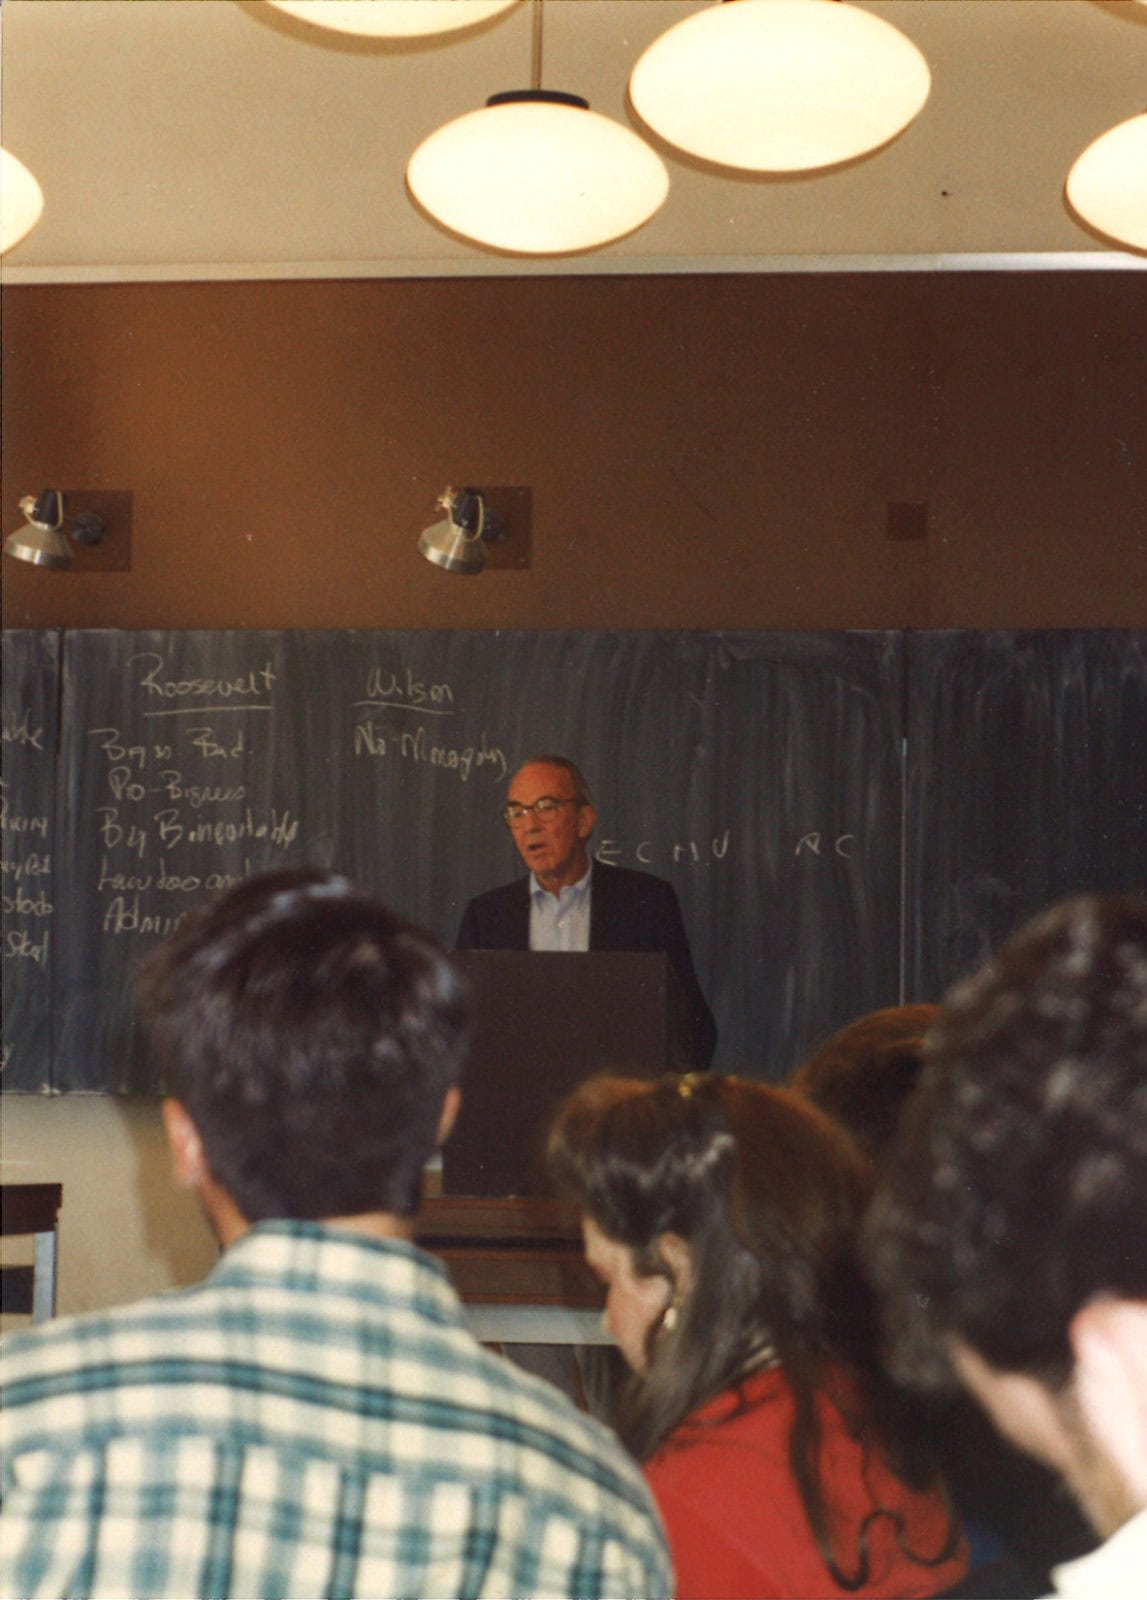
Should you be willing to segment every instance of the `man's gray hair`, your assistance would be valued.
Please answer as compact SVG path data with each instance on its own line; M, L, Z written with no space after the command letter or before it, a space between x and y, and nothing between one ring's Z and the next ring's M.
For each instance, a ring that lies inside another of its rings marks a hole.
M544 753L531 755L522 763L520 768L531 765L548 765L557 767L563 770L571 777L575 790L575 798L583 805L593 805L593 800L587 782L577 765L570 759L562 755Z

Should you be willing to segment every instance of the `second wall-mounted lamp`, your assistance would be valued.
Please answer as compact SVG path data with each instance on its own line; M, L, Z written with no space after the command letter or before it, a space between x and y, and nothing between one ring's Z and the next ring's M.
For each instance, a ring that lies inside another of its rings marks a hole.
M475 575L485 570L487 544L504 537L506 529L504 519L490 509L482 492L473 488L454 489L447 486L436 503L447 512L447 518L425 529L418 540L418 550L426 559L450 572Z

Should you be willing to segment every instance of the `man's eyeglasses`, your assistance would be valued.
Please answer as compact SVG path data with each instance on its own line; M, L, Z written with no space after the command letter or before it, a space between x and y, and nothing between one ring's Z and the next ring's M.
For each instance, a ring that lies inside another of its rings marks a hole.
M561 806L567 804L579 805L583 802L575 797L558 798L550 796L542 796L530 805L510 801L502 808L501 815L506 825L512 828L525 822L531 812L540 821L545 822L553 819Z

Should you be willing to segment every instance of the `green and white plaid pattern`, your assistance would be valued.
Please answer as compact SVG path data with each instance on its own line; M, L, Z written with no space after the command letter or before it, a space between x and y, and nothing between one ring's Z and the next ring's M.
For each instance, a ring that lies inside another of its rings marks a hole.
M3 1508L0 1514L0 1594L29 1597L273 1597L667 1596L672 1582L659 1521L640 1474L604 1429L569 1406L555 1391L480 1348L465 1329L459 1304L438 1262L410 1245L378 1242L304 1223L262 1223L230 1249L204 1284L105 1314L61 1321L5 1341L2 1395Z

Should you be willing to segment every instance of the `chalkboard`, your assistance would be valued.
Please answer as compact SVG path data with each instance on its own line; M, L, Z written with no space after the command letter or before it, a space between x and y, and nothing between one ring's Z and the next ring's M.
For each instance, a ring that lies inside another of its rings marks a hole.
M339 869L451 944L467 898L522 871L498 814L507 778L526 755L551 749L575 754L594 787L600 822L593 846L600 859L649 869L677 886L701 979L722 1032L717 1066L765 1076L782 1075L813 1039L863 1009L898 995L902 760L901 638L893 633L815 634L311 632L69 632L64 639L59 780L61 917L56 921L51 979L56 1036L50 1083L58 1089L154 1090L132 1043L131 974L137 959L206 891L263 868L305 862Z
M908 640L908 767L906 925L906 984L908 998L933 999L954 979L978 966L1005 937L1040 909L1083 890L1147 892L1147 632L1000 632L913 633Z
M811 1046L858 1013L905 998L933 998L1033 911L1075 889L1140 889L1147 885L1147 633L175 632L13 632L4 639L4 1088L152 1092L159 1087L134 1043L130 980L136 962L204 893L266 868L307 862L342 871L451 945L468 898L522 871L498 812L508 776L530 753L564 751L582 763L598 801L597 858L654 872L674 882L720 1036L717 1069L779 1079Z
M50 981L53 946L55 790L60 635L55 632L10 631L3 634L2 763L0 805L2 827L3 961L3 1088L25 1090L42 1087L50 1078L54 1047Z

